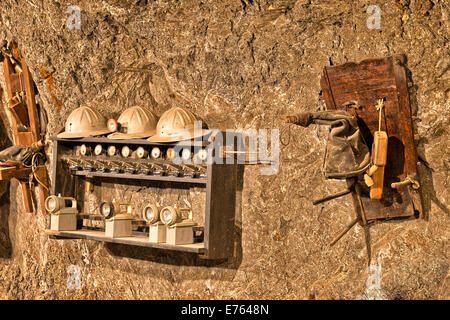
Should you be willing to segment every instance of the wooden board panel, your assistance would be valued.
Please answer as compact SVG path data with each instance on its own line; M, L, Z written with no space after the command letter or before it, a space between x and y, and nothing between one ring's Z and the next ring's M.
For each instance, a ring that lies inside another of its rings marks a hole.
M29 122L30 130L33 138L33 142L37 142L40 138L40 133L39 118L37 112L37 108L36 104L35 97L34 83L31 76L26 62L24 58L22 58L21 61L23 71L23 75L24 83L26 91L26 103L28 111Z
M138 246L157 248L162 249L179 251L190 252L201 254L205 252L204 243L198 243L182 245L172 245L164 243L155 243L149 242L148 236L142 235L136 235L136 233L131 237L113 238L105 237L105 231L88 230L66 231L56 231L47 229L45 232L47 235L61 238L82 239L93 240L105 242L124 244Z
M8 100L12 99L13 95L13 86L15 90L17 85L17 80L14 80L12 84L10 80L10 79L14 72L11 63L8 59L4 59L3 64L4 75L5 79L5 83L7 95ZM16 121L9 108L6 108L9 121L11 125L13 131L14 143L16 144L20 144L18 135L18 131ZM14 79L18 79L17 77L13 78Z
M413 216L423 212L418 191L403 187L397 190L391 188L391 182L403 181L408 175L418 181L417 164L417 156L414 143L411 119L409 96L407 88L406 70L404 66L405 60L403 56L397 56L378 59L369 59L356 64L352 62L337 66L325 67L321 82L324 99L328 109L343 109L356 115L365 141L371 149L374 132L378 130L378 112L375 108L378 99L385 98L385 102L381 130L386 131L389 137L388 144L388 155L385 176L383 195L382 200L373 200L369 198L369 189L364 185L362 189L362 200L368 219L382 219ZM360 108L356 110L348 110L341 105L350 101L357 101ZM360 206L354 195L354 206Z
M69 174L69 170L61 158L72 153L71 149L64 145L59 143L58 141L54 141L53 146L52 171L52 182L50 190L50 194L53 195L60 193L64 196L73 196L75 192L75 175Z
M32 132L18 132L16 136L14 137L16 137L15 142L16 140L16 144L23 145L27 146L32 145L33 141L33 137L31 133Z
M205 258L210 259L220 259L233 256L234 246L235 207L236 197L237 175L237 164L213 164L208 167L207 177L209 181L207 185L206 199L205 236L205 243L207 251Z
M30 187L28 181L19 180L22 187L24 202L24 207L26 212L29 213L33 212L33 209L32 200Z
M12 93L21 92L21 91L25 91L24 83L23 79L22 74L11 73L9 76L10 82L10 88Z
M29 174L32 172L31 168L26 168L18 169L15 167L0 167L0 180L9 180L13 178L28 178Z

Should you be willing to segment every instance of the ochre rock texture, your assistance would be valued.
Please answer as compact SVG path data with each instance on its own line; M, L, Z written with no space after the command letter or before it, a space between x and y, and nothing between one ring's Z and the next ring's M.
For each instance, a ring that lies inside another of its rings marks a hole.
M97 1L2 0L0 8L0 34L2 38L16 39L28 63L49 119L47 138L62 130L68 113L84 104L93 105L107 117L116 117L129 106L140 104L151 108L159 115L173 105L183 106L199 115L214 129L280 129L279 172L273 175L260 175L261 165L249 165L242 171L237 199L235 256L227 261L203 261L192 255L82 240L52 240L44 234L49 217L24 212L21 189L17 182L0 182L0 298L9 299L366 299L450 299L449 245L450 199L450 149L449 134L450 116L449 3L443 0L358 1L318 0L278 1L234 0L228 1L137 1L107 0ZM321 170L327 133L326 128L287 127L282 120L284 115L324 109L319 82L323 66L392 55L406 53L411 84L410 93L413 113L421 120L415 122L415 130L421 137L418 149L422 161L421 172L426 219L378 223L370 228L371 265L379 266L379 290L366 285L377 275L374 266L368 274L368 257L364 230L359 226L353 229L332 248L327 245L354 217L352 199L348 196L314 207L310 200L344 189L345 182L324 180ZM81 9L80 29L69 29L67 8L74 4ZM368 29L369 5L379 5L381 18L381 29ZM79 290L67 285L69 265L79 266L81 280ZM192 188L182 194L201 209L199 190ZM7 125L0 127L1 147L11 144L11 135ZM132 191L135 203L144 203L149 195L138 188ZM120 197L120 186L99 185L100 191L115 190ZM51 160L52 147L50 142L45 151ZM171 194L163 189L159 195ZM98 198L91 206L98 206Z

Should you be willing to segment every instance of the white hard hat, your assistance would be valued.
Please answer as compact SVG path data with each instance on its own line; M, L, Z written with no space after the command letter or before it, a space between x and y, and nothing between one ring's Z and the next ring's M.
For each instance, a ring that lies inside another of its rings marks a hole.
M113 139L121 139L144 138L149 137L155 134L158 117L154 113L147 109L139 106L134 106L125 110L120 116L117 121L120 126L119 131L108 135L108 138Z
M211 130L204 130L208 127L203 123L200 128L194 128L194 122L199 121L202 121L190 111L179 107L174 107L163 113L158 122L156 129L156 134L148 139L148 141L157 142L173 142L187 140L203 136L212 132Z
M97 111L87 106L82 106L72 111L68 117L65 126L65 131L57 135L58 137L63 138L79 138L91 136L101 135L105 134L109 132L106 125L106 119Z

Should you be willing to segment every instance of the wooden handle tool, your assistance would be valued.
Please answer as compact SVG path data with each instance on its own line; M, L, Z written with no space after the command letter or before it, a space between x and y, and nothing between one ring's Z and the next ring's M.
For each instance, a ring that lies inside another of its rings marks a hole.
M384 170L386 163L387 159L388 141L388 136L386 132L381 130L381 115L383 104L383 100L379 99L377 107L379 111L379 130L374 133L374 139L372 151L372 158L373 166L369 170L369 174L373 180L373 184L370 188L370 199L382 199L384 176Z

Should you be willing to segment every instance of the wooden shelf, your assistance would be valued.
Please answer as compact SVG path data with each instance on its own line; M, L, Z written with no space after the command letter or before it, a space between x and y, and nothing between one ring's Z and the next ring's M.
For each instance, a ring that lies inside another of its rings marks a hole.
M138 145L142 145L161 146L168 147L176 145L184 146L182 145L191 146L206 146L211 143L207 141L197 141L173 142L161 143L155 142L151 142L145 139L110 139L106 137L97 137L75 138L71 139L65 138L60 138L56 136L52 136L50 139L54 141L58 141L60 142L77 144L82 143L96 143L115 144Z
M215 163L202 165L206 170L206 177L187 177L167 176L80 170L69 170L67 163L64 163L66 158L77 157L83 160L115 160L123 162L154 162L161 165L171 164L168 160L157 161L146 159L121 158L115 159L102 156L95 157L75 155L77 147L84 143L92 147L96 144L113 145L129 145L131 148L141 146L148 149L152 146L160 146L164 149L176 145L198 147L204 147L212 143L211 141L186 141L184 145L180 143L156 143L141 139L114 140L103 137L91 137L76 139L71 139L52 137L53 143L53 156L52 185L50 193L54 195L60 193L65 196L74 195L81 205L79 210L83 212L86 189L83 194L77 193L80 176L95 178L96 183L101 183L102 179L117 179L114 183L125 185L142 185L144 181L155 181L168 182L160 187L172 189L176 192L187 187L191 188L191 184L205 188L205 211L194 213L203 216L204 224L196 231L201 231L201 235L196 239L201 242L189 245L170 245L163 243L158 244L149 242L148 235L134 232L133 237L121 238L106 238L103 231L86 229L86 228L75 231L65 232L46 231L49 236L64 239L85 239L170 250L191 252L199 254L206 259L223 259L233 256L234 250L234 229L237 177L237 164ZM98 219L94 217L83 215L83 218Z
M57 231L46 229L44 233L55 238L76 239L82 239L99 241L106 242L123 244L137 246L147 247L170 250L188 252L203 254L205 250L204 242L184 245L172 245L164 243L155 243L149 242L148 236L143 235L140 233L134 233L132 237L112 238L105 236L103 231L89 230L65 231Z
M208 179L204 178L177 177L169 176L148 175L140 174L118 173L102 172L96 171L79 170L75 171L72 171L72 174L79 176L94 177L107 177L111 178L134 179L143 180L164 181L186 183L202 184L206 185Z

